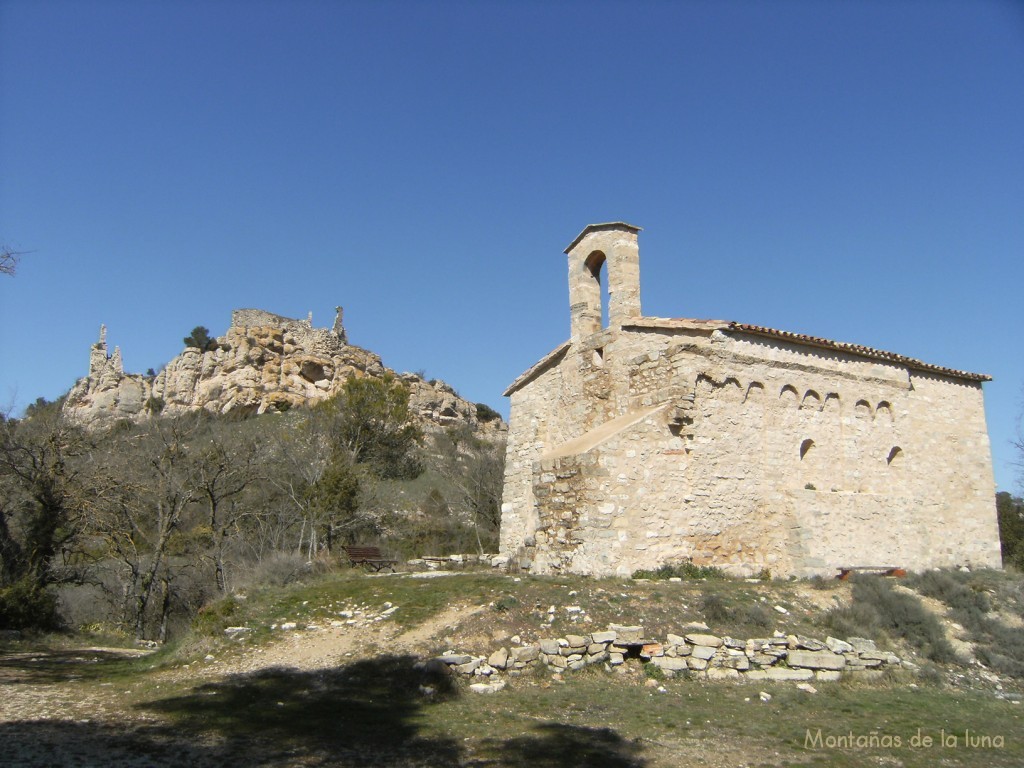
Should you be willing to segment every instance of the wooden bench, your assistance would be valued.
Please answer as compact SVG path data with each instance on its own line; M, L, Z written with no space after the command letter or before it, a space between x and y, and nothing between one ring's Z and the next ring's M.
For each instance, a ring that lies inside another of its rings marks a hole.
M836 578L844 581L848 580L849 576L854 573L871 573L894 577L902 577L906 576L906 570L897 566L841 566L836 569L840 571Z
M395 571L394 566L398 561L393 559L386 558L378 547L372 546L345 546L344 549L348 557L351 566L363 565L379 573L385 568Z

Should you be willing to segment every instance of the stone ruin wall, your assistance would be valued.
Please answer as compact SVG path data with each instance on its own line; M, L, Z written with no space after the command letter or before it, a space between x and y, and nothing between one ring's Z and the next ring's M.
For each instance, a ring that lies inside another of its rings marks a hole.
M377 354L347 343L339 309L333 328L313 328L311 319L295 320L256 309L233 310L231 326L210 351L187 348L154 377L124 373L120 350L108 355L104 328L99 341L90 349L90 373L72 388L65 405L65 414L82 424L96 425L116 419L142 420L156 409L170 416L202 409L217 413L242 410L260 413L315 403L339 393L349 377L396 375L410 391L410 408L427 430L467 424L482 437L502 439L505 428L504 421L480 422L475 407L442 381L428 382L413 374L396 374L385 367Z
M825 641L805 636L777 632L770 638L739 639L711 634L703 624L680 630L683 634L668 633L663 641L648 639L642 626L613 625L604 631L595 631L585 635L568 634L563 637L541 639L537 642L498 648L485 657L451 651L418 664L421 669L434 669L478 680L470 689L482 693L493 693L505 687L504 677L517 677L539 668L558 675L599 665L611 671L631 662L649 663L660 669L666 678L681 676L708 680L755 681L802 681L835 682L846 676L873 678L890 669L902 668L915 673L919 670L917 665L889 651L881 650L870 639L855 637L843 640L829 636Z
M525 553L535 571L622 575L684 557L749 575L767 568L775 575L827 573L837 565L897 564L911 569L967 564L999 567L991 466L980 384L910 371L901 366L798 345L721 332L641 333L625 331L599 339L603 356L595 358L592 344L575 346L562 360L513 393L500 550L506 554ZM610 417L654 406L647 416L580 454L551 456L551 448L575 437Z

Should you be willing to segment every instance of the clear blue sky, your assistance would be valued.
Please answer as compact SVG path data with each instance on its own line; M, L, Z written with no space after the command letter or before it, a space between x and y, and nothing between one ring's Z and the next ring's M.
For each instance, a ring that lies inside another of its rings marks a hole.
M103 322L131 372L159 367L178 353L195 324L224 334L233 307L256 307L330 326L335 304L344 305L350 341L380 353L388 366L444 378L468 398L508 410L500 392L512 379L569 335L564 248L587 223L621 219L640 226L644 314L737 320L854 342L996 377L984 388L998 484L1015 488L1012 447L1024 383L1024 2L904 2L72 2L0 0L0 241L27 253L15 278L0 278L0 404L17 410L39 397L56 398L87 372L89 347Z

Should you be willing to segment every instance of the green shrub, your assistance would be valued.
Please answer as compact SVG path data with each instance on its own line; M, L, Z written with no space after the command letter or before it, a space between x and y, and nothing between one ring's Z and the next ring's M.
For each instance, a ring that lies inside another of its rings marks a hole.
M1024 500L1012 496L1006 492L1001 492L996 495L997 514L1000 537L1003 566L1010 566L1024 572Z
M703 595L701 599L701 612L706 622L719 627L727 626L739 635L755 633L770 628L774 622L774 616L763 606L757 603L744 603L734 606L730 605L720 594L709 592Z
M711 593L703 595L701 602L701 610L706 622L715 623L721 623L731 619L732 613L725 601L720 595Z
M867 576L858 578L854 581L852 590L853 604L850 609L835 609L829 617L829 623L839 632L848 636L865 634L865 630L880 629L890 636L903 639L922 652L925 657L938 663L954 663L958 660L937 618L925 609L917 597L893 590L884 578Z
M514 608L519 605L519 601L514 597L510 595L504 595L494 602L493 605L494 610L500 612L506 612Z
M881 633L881 621L878 613L871 605L855 602L853 604L832 609L826 614L824 623L839 637L861 636L871 638L878 638Z
M974 646L974 654L979 661L999 673L1024 679L1024 634L989 615L991 604L988 596L975 581L978 575L946 571L931 571L911 578L908 583L924 595L939 600L949 607L952 618L965 628Z
M809 581L811 587L816 590L821 591L829 591L835 588L837 581L835 578L827 578L820 575L814 575Z
M666 679L666 675L663 669L652 662L648 662L643 665L643 669L645 677L653 680L662 681Z
M217 341L209 336L209 330L203 326L195 326L189 336L183 338L183 342L187 348L189 347L196 348L203 352L211 351L217 347Z
M483 403L475 403L477 419L481 422L486 423L492 421L501 419L501 415L495 410L489 406Z
M57 597L45 589L39 587L28 579L23 579L5 587L0 587L0 629L31 630L39 630L44 631L57 629L60 623L57 611Z
M647 570L643 569L635 571L632 576L635 579L642 579L665 580L672 578L693 579L723 579L728 577L721 569L714 566L700 566L695 564L688 558L676 563L667 563L654 570Z
M225 628L232 625L239 612L240 604L235 598L229 597L208 604L200 608L192 623L194 629L198 634L212 636L220 635Z
M932 570L908 579L908 584L925 596L940 600L958 614L958 621L972 625L977 623L977 619L991 610L991 605L988 597L985 593L972 589L951 573L947 571Z

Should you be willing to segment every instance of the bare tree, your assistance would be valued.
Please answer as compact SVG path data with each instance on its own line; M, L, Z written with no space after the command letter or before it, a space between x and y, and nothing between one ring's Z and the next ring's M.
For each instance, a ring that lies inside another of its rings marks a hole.
M233 430L213 429L210 434L202 436L198 449L190 455L189 462L196 492L206 508L206 517L212 539L208 556L213 562L217 590L223 594L227 591L225 552L229 536L236 531L244 518L256 515L258 511L237 502L247 489L264 476L264 445L256 436L239 436L236 424Z
M27 252L16 251L3 244L0 248L0 274L4 274L13 276L16 272L20 258Z
M317 552L320 544L318 510L310 491L322 477L330 464L333 450L327 437L316 422L314 414L307 417L292 429L283 431L278 434L273 450L276 460L272 464L268 479L278 492L282 494L298 519L300 529L298 534L296 548L300 554L306 546L307 556L311 559Z
M15 274L17 266L19 254L5 247L0 247L0 274L4 274L11 275Z
M177 570L194 565L194 560L185 556L172 560L172 553L187 549L182 527L186 511L200 496L188 464L192 450L189 445L197 426L196 418L153 419L141 431L127 437L128 444L106 453L106 466L95 468L97 482L105 491L98 495L90 532L105 546L106 556L121 564L123 603L126 623L132 626L136 639L145 639L156 609L160 635L164 635L171 604L171 591Z
M503 480L505 447L503 441L493 442L477 438L468 427L449 429L435 437L436 460L440 471L459 492L457 503L469 513L480 553L484 553L486 543L488 547L496 546L500 521L500 509Z

